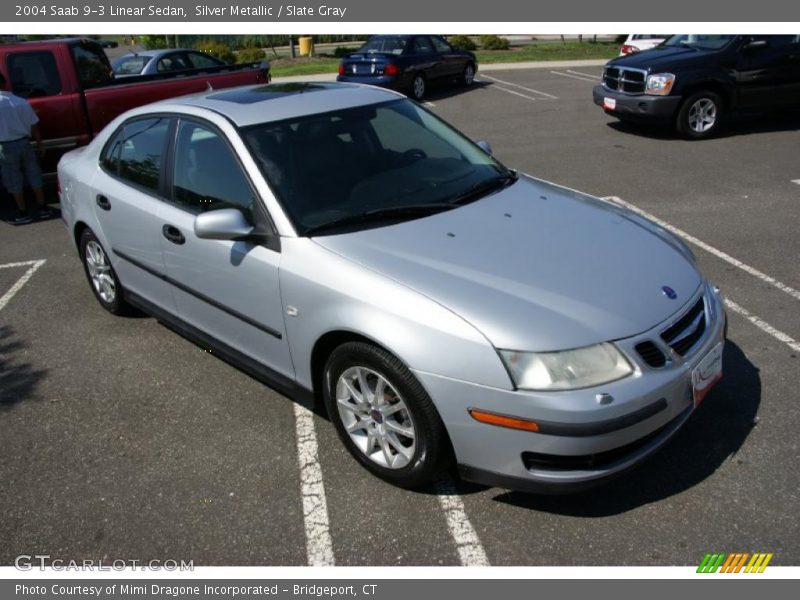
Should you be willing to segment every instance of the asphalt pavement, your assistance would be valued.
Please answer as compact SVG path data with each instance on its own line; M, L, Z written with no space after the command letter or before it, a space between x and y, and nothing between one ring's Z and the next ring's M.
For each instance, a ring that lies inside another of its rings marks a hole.
M800 526L797 519L800 462L798 458L800 319L800 160L800 114L745 116L730 120L719 138L701 142L679 141L665 128L622 125L593 105L590 92L601 70L598 66L486 71L472 89L434 89L428 103L431 109L475 139L488 139L501 162L535 176L637 207L687 236L703 271L720 286L729 302L729 342L725 349L724 378L675 438L643 467L595 491L571 496L534 496L445 480L417 493L397 489L370 476L348 456L325 417L313 414L314 456L324 490L323 521L311 523L294 403L147 317L116 318L102 310L92 296L66 230L58 219L17 227L0 223L0 504L0 564L11 564L17 555L43 553L64 559L185 559L199 565L308 564L310 548L320 548L338 565L695 565L706 552L773 552L773 565L800 565Z

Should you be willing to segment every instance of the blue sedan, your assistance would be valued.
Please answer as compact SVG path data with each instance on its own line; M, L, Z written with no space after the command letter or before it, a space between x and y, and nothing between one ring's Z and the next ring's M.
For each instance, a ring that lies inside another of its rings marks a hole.
M438 81L457 81L467 87L473 83L478 64L474 53L455 49L440 36L428 35L375 35L363 46L355 52L344 56L339 66L337 81L344 82L364 83L399 90L417 100L422 100L427 92L429 84Z

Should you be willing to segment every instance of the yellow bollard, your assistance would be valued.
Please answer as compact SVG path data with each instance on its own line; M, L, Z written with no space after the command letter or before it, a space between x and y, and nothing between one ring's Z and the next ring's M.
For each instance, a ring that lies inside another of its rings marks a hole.
M299 37L299 52L300 56L311 56L313 52L313 38L309 36L310 37Z

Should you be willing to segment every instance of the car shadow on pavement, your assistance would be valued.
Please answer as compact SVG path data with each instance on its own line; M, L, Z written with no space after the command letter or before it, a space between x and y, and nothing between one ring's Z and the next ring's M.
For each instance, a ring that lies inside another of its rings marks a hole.
M438 83L431 84L426 95L422 102L434 102L462 95L476 89L491 86L493 82L481 81L475 80L470 86L466 86L458 84L446 83Z
M669 442L647 461L637 468L602 486L576 494L551 496L504 492L494 497L495 501L530 509L562 515L582 517L602 517L616 515L685 491L709 477L724 463L731 460L741 462L735 455L757 423L756 417L761 399L761 382L758 368L751 363L740 348L729 340L726 344L723 369L724 376L717 387Z
M800 111L783 110L765 114L743 113L728 116L720 125L719 129L710 140L761 133L768 133L800 130ZM661 123L632 122L614 121L607 123L609 128L619 132L659 140L668 140L683 141L670 125Z
M37 387L46 374L46 370L36 369L30 363L17 361L14 356L23 354L26 346L18 337L11 326L3 325L0 329L0 412L10 409L21 402L33 398Z

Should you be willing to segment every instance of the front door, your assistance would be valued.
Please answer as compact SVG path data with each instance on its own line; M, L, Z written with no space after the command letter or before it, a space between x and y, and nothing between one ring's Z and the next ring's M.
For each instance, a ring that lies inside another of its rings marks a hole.
M172 284L179 314L183 320L251 359L292 380L294 373L286 337L279 283L280 252L252 242L201 239L194 234L194 219L198 213L221 208L238 208L252 224L265 217L250 183L224 133L204 120L182 119L177 128L171 173L171 203L166 205L161 213L161 241L167 274Z

